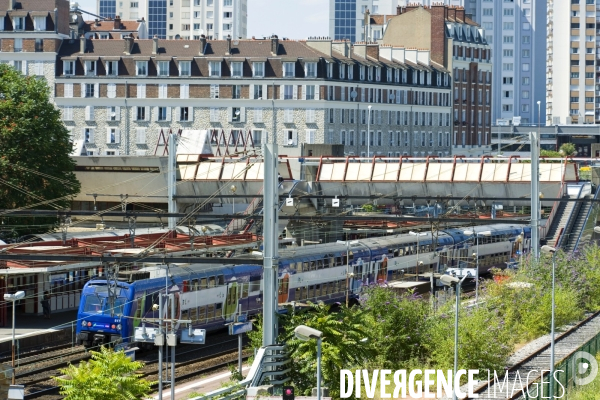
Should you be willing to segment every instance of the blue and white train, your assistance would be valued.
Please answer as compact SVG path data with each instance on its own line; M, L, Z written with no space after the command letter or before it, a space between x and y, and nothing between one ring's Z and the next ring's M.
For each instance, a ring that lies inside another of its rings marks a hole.
M115 295L109 298L107 280L91 280L83 288L78 315L77 342L89 346L112 342L131 342L136 327L140 326L142 319L159 319L159 312L152 306L159 303L158 298L167 291L168 302L162 317L192 320L194 328L216 329L233 320L238 310L250 317L262 310L262 265L243 265L171 264L168 269L163 265L147 265L139 270L120 275L116 287ZM279 284L278 299L281 311L284 304L291 302L322 301L326 303L345 302L346 294L355 299L363 286L377 282L400 280L407 275L433 271L442 273L448 269L473 267L476 262L472 255L476 244L473 233L465 234L465 229L451 228L439 232L436 247L431 233L419 236L405 234L393 236L292 248L280 251L278 271ZM527 226L496 224L468 229L479 233L477 242L480 274L484 274L492 267L504 268L506 263L529 251L531 229Z

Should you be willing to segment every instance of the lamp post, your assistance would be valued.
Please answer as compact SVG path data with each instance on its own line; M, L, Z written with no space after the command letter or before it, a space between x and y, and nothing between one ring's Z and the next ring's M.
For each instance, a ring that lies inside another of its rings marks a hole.
M15 307L16 301L25 298L25 291L19 291L13 294L4 294L4 300L12 302L12 385L15 385Z
M440 281L445 285L450 287L454 285L455 286L456 298L455 321L455 325L454 362L454 367L453 376L455 377L458 370L458 329L460 297L460 292L461 286L465 279L471 275L468 271L462 279L453 276L447 275L442 275ZM457 388L454 388L453 395L453 400L457 400L456 392Z
M476 261L476 272L475 276L476 282L476 289L475 304L478 304L478 298L479 276L479 253L478 246L479 240L477 239L481 236L489 236L491 235L491 231L476 232L474 231L464 231L464 234L468 235L472 235L475 237L476 241L476 251L473 255L473 259L474 257Z
M295 328L294 332L296 337L297 338L302 341L308 341L312 339L317 339L317 400L321 400L322 397L321 392L321 354L322 332L304 325L300 325Z
M235 213L235 198L232 198L232 215L236 214ZM230 190L231 193L234 194L235 194L237 189L235 185L231 185Z
M420 236L424 236L427 234L425 233L420 233L412 231L409 231L409 234L417 237L417 255L416 266L415 281L418 280L418 276L419 258L419 250L420 246L419 241ZM415 212L416 214L416 210L415 208Z
M546 253L552 254L552 280L551 315L551 338L550 379L549 398L553 399L553 389L554 385L553 382L554 378L555 358L555 273L556 265L555 260L556 252L556 248L547 245L541 246L541 252Z
M371 157L370 156L370 124L371 110L372 106L370 105L368 105L367 126L367 158Z

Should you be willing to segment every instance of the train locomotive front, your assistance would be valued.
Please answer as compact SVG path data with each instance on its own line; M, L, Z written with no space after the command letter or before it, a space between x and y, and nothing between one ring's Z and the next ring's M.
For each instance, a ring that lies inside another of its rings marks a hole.
M133 289L130 285L120 282L113 288L115 295L109 297L109 287L106 280L95 280L87 283L83 290L78 313L76 336L77 344L82 344L88 347L106 344L116 344L127 340L129 336L130 324L129 318L123 318L131 313Z

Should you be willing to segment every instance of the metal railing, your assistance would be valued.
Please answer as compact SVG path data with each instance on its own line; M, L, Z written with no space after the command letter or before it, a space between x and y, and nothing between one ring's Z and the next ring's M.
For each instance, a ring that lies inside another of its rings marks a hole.
M567 235L569 235L571 229L574 224L573 218L579 210L580 203L575 203L575 206L571 210L568 217L567 222L556 243L556 247L559 248L562 246L564 237L567 236L563 233L567 231ZM577 194L576 198L579 199L581 195L585 185L581 185Z
M590 217L595 209L597 213L598 209L596 201L600 192L596 187L596 192L593 198L592 203L585 218L584 224L583 224L581 232L580 231L573 250L574 252L578 247L580 242L585 231L593 231L593 229L596 225L596 218L591 219L590 221ZM588 228L588 224L592 224L590 228Z

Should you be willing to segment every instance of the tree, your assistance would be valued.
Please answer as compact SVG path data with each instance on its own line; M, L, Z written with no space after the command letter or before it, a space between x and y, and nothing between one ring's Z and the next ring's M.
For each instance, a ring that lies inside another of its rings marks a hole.
M122 351L115 352L102 346L100 352L90 351L92 359L88 362L83 361L78 366L70 365L60 371L63 376L53 378L60 387L60 394L65 396L65 400L125 400L145 398L149 394L152 383L142 378L135 372L142 367L144 363L133 361Z
M79 192L80 185L74 174L75 162L69 157L73 146L68 132L62 123L59 111L50 101L50 90L45 80L30 76L24 76L6 64L0 64L0 188L0 209L7 209L38 206L42 208L65 208L69 206L71 197ZM12 218L4 224L32 224L32 219ZM50 223L56 223L53 218Z
M561 145L560 150L559 152L565 157L569 157L575 155L576 151L576 146L572 143L563 143L565 144Z

